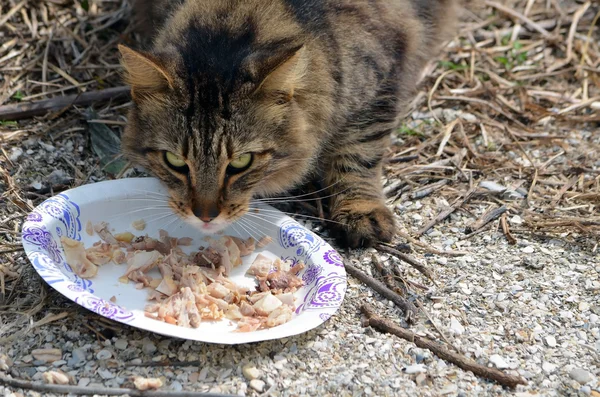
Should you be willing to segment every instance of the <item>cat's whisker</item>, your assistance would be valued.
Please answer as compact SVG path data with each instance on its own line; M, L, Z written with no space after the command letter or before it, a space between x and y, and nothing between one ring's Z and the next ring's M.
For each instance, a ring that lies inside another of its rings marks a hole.
M133 198L123 198L118 200L121 201L147 201L163 203L168 203L168 200L164 199L154 198L151 197L145 198L131 197Z
M328 219L319 217L306 215L276 210L272 210L257 208L262 212L267 212L264 216L272 217L277 217L277 213L282 213L287 215L293 218L296 217L300 217L307 218L311 220L316 220L318 221L332 223L347 226L346 224ZM257 216L260 220L260 214L248 212L246 215L250 215ZM254 207L249 209L255 209Z
M165 214L156 218L154 218L150 220L146 220L147 223L160 221L161 220L172 216L176 216L176 215L172 213L167 213L169 214Z
M257 219L264 222L268 223L276 227L277 228L279 228L281 226L276 223L268 219L262 218L256 216L256 219ZM256 215L250 215L251 217L255 216ZM247 214L245 215L249 215L250 214ZM248 220L247 218L246 220Z
M179 217L174 214L173 213L174 218L172 219L166 224L161 227L161 229L167 230L168 227L176 221L181 219Z
M282 197L271 200L266 200L260 201L257 203L266 204L271 204L284 203L291 202L289 203L304 202L318 201L329 198L334 197L345 192L350 189L350 187L341 191L324 196L314 198L296 199L292 199L294 198L289 199L286 197Z
M263 230L263 233L267 234L270 232L268 227L248 218L244 219L245 222L248 222L253 225L254 225L257 231L258 231L258 227L259 228Z
M307 193L294 196L282 197L276 197L271 199L269 198L263 198L255 199L254 201L264 202L266 201L277 200L281 199L282 200L287 200L295 198L299 198L314 195L323 191L325 191L331 188L337 184L343 182L345 178L343 176L342 178L331 184L330 185L315 191Z
M242 221L244 221L245 220L242 219L238 220L237 224L244 229L247 234L248 232L248 235L257 241L260 240L256 238L256 236L245 226L250 226Z
M169 194L146 190L138 189L131 189L131 191L135 192L144 193L145 195L157 197L162 197L169 198L170 196Z
M125 214L135 214L141 212L149 212L154 210L158 210L162 213L172 212L171 207L167 206L152 206L148 207L131 210L126 210L115 213L109 217L111 219L122 216Z

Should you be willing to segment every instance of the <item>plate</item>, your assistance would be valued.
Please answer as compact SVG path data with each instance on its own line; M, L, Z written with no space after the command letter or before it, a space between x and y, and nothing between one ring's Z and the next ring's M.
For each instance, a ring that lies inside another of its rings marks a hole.
M90 236L85 231L88 220L95 224L102 221L108 222L110 231L122 232L129 231L137 236L145 234L158 239L158 230L162 228L175 237L192 237L193 241L187 252L199 249L205 236L176 216L166 204L167 191L157 178L128 178L90 184L71 189L45 200L29 214L22 228L22 243L27 256L37 272L47 283L67 298L98 315L138 328L173 337L220 344L237 344L284 338L302 333L319 326L337 311L343 300L346 289L346 273L340 256L329 244L294 220L271 206L258 204L259 212L245 215L245 229L237 222L224 230L225 234L245 238L251 235L256 238L268 234L273 242L243 259L243 264L232 271L230 278L238 284L247 284L251 280L244 274L258 253L285 260L304 261L305 267L299 274L305 285L296 291L296 311L289 322L273 328L251 332L233 332L237 326L228 320L202 322L198 328L192 329L169 324L146 317L143 310L147 303L147 289L136 290L133 283L124 284L117 281L123 275L127 265L106 264L100 267L97 275L91 279L83 279L77 276L66 262L59 236L65 236L83 242L87 248L100 239L98 235ZM143 231L134 230L130 224L137 219L145 219L147 226ZM252 231L247 225L253 225Z

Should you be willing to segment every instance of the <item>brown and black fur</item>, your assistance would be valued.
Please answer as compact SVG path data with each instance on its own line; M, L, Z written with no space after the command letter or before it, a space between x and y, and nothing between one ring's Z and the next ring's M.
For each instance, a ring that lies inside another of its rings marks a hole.
M142 32L151 43L146 53L120 47L134 100L123 141L125 153L134 161L148 168L169 187L173 197L172 204L183 217L216 207L224 220L233 221L246 213L251 197L283 193L317 175L329 188L331 217L341 244L353 247L369 245L377 241L390 241L394 233L394 217L384 203L381 184L382 160L392 131L396 129L423 66L436 52L440 44L452 36L455 18L455 0L137 0L134 4ZM226 166L233 156L245 152L256 153L252 167L242 175L226 175ZM166 167L159 154L166 149L178 153L188 160L189 174L179 175Z

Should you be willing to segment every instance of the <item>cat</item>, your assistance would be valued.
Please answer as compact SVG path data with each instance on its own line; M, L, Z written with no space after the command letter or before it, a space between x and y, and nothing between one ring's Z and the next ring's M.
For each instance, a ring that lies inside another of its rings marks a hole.
M119 44L125 82L131 86L132 103L122 140L123 152L132 162L145 168L162 181L170 193L170 204L176 213L206 233L216 233L248 212L251 198L283 194L315 177L320 178L327 189L332 234L340 245L351 248L366 247L393 240L396 225L393 214L385 204L381 180L384 155L425 63L435 55L441 42L452 37L456 12L455 0L135 0L133 6L139 34L149 42L148 49L135 49Z

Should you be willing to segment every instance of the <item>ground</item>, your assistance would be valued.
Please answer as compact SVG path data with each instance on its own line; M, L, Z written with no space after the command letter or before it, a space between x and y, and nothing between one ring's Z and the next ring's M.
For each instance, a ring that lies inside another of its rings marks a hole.
M424 277L412 267L380 249L340 251L347 262L382 280L372 258L388 269L397 268L405 283L407 299L420 303L424 309L409 327L402 311L351 276L345 299L340 311L320 327L302 335L274 341L230 347L170 339L104 320L62 297L38 277L20 247L20 229L26 214L40 202L63 189L97 181L140 174L119 160L106 164L115 143L105 137L117 137L126 121L127 97L60 108L31 117L24 114L24 103L120 86L116 43L136 39L128 33L129 4L119 0L49 0L34 2L1 0L0 5L0 231L0 377L39 381L43 373L54 366L72 375L76 384L89 387L132 387L131 375L163 377L166 390L190 390L239 395L345 395L410 396L600 395L600 253L600 135L598 131L600 99L598 4L590 1L502 1L472 2L463 14L460 32L426 70L406 121L395 134L386 165L385 189L398 223L398 235L393 243L433 271L433 281ZM374 306L377 313L486 365L523 376L528 383L512 390L468 372L407 341L362 325L359 306L366 302ZM35 360L30 351L39 348L61 348L60 359L51 363ZM473 233L467 233L488 209L504 213ZM456 210L427 230L420 229L450 207ZM5 395L35 395L30 391L0 386ZM330 240L320 221L313 220L306 225ZM306 202L301 213L319 217L319 211ZM17 111L6 117L9 105L17 105ZM311 219L298 212L297 219ZM259 371L243 371L248 365Z

